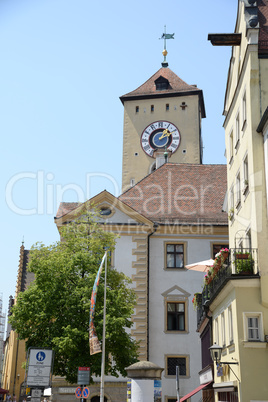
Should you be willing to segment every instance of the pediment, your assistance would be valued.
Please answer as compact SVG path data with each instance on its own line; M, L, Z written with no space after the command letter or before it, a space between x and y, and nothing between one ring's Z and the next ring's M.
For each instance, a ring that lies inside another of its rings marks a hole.
M134 224L147 225L145 226L151 227L153 226L153 222L125 203L114 196L110 193L105 190L94 197L84 203L79 204L77 207L71 210L62 216L55 218L55 222L58 227L67 222L69 222L83 215L87 211L91 210L94 208L99 209L103 211L103 217L100 218L100 222L111 223Z
M177 285L174 285L174 286L170 288L161 294L165 299L170 300L176 301L177 300L183 300L188 299L191 294L187 292L183 289Z

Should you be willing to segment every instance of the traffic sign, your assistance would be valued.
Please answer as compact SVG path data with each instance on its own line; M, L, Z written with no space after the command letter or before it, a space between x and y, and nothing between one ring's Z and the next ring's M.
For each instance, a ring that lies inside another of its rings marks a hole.
M79 367L78 370L78 376L77 383L80 385L86 385L90 383L90 367Z
M82 391L81 387L77 387L75 391L75 395L77 398L81 398L82 396Z
M90 391L88 387L84 387L82 391L82 394L83 398L86 398L84 399L88 398L88 397L90 393Z

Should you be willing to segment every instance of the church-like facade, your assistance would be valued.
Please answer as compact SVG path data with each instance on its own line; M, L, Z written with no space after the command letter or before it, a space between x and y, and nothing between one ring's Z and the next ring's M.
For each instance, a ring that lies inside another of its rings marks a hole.
M105 190L86 202L89 208L94 205L98 207L103 217L99 224L105 223L106 229L119 234L112 261L115 268L122 271L132 279L137 298L135 313L132 318L134 323L131 333L134 338L140 342L139 357L141 361L148 360L164 369L162 376L162 402L173 402L177 401L176 384L176 366L180 366L180 393L182 397L199 386L199 372L201 368L201 350L199 337L196 331L196 313L193 308L192 301L195 292L202 289L204 273L186 270L186 265L198 261L212 258L219 249L228 245L228 231L227 214L222 210L226 189L226 165L202 165L202 152L201 121L205 116L203 93L197 87L186 84L169 67L162 67L140 87L120 98L124 106L122 194L117 198ZM106 377L105 392L108 401L126 401L126 379ZM61 203L55 221L58 228L73 218L81 206L76 203ZM99 391L98 381L92 388L92 395L97 395ZM198 396L193 396L192 401L198 401Z
M196 313L193 308L192 301L195 292L201 291L204 278L204 273L187 270L186 265L214 257L219 249L228 245L228 214L222 211L227 185L226 165L202 165L202 149L201 120L206 116L202 90L181 80L165 63L156 73L137 89L120 97L124 110L122 170L122 193L118 198L105 191L86 201L87 206L97 207L101 212L100 224L105 224L105 229L119 234L112 260L112 266L130 277L137 297L131 334L139 343L139 360L152 362L163 368L161 402L173 402L177 401L176 378L176 366L180 367L180 396L184 396L199 386L199 372L202 368L200 339L196 331ZM127 378L115 378L107 376L105 380L105 399L110 402L125 402L127 398ZM67 384L63 378L54 377L51 400L56 401L73 401L75 386ZM62 202L54 219L58 228L76 217L82 204ZM89 401L97 401L99 393L99 377L90 388ZM192 396L192 402L199 401L199 396Z

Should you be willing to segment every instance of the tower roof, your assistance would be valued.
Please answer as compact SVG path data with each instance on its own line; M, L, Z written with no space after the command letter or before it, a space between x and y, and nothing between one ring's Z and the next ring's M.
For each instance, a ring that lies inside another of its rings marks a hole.
M189 85L175 74L171 69L162 67L154 74L144 83L136 89L120 97L121 102L124 104L125 101L143 99L155 98L168 97L188 95L198 95L200 100L201 107L202 113L202 117L205 117L205 112L203 94L202 90L201 90L194 85ZM159 87L159 86L156 84L159 82L166 84Z

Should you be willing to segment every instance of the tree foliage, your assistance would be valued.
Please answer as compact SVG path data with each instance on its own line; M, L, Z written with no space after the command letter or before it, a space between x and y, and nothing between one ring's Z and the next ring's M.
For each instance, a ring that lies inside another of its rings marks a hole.
M88 214L61 228L61 236L64 240L47 247L40 242L31 248L28 270L34 273L35 279L28 289L20 293L16 303L12 310L10 321L13 329L17 331L19 338L26 340L26 347L51 348L55 351L54 374L64 376L71 383L75 383L77 379L77 367L82 366L91 366L91 374L100 375L101 371L101 352L91 356L89 352L89 317L91 293L100 262L106 247L110 250L114 249L116 239L114 234L106 231L94 218L94 214ZM135 300L134 291L129 288L130 280L122 273L108 266L107 275L106 353L106 372L117 377L119 373L126 375L125 368L137 360L137 345L131 337L128 330L132 325L130 317L133 312ZM104 271L98 289L94 322L99 340L102 339L104 285Z

